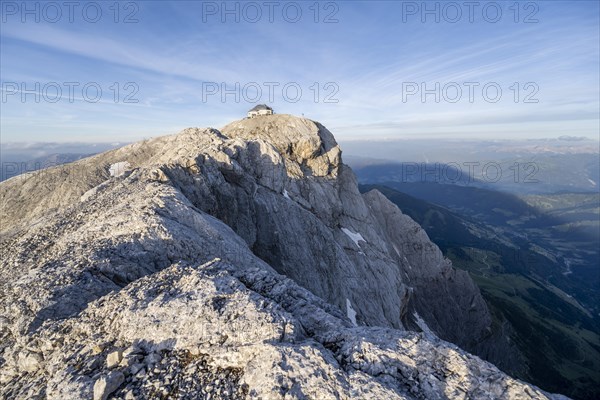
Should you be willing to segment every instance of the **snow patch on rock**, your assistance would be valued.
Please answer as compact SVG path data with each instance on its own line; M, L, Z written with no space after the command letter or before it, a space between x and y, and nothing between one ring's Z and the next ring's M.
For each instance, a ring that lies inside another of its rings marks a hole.
M423 332L428 338L434 338L438 336L432 331L431 330L426 323L417 312L414 312L413 315L415 319L415 322Z
M126 161L122 161L124 162L120 162L112 164L109 169L109 172L111 176L116 177L123 175L129 168L130 170L130 163Z
M357 247L361 248L359 242L360 241L362 241L366 243L366 241L362 236L360 233L356 233L346 228L341 228L342 232L343 232L355 243Z
M356 312L353 308L351 303L349 299L346 298L346 306L347 316L355 326L357 326L356 317L357 313Z

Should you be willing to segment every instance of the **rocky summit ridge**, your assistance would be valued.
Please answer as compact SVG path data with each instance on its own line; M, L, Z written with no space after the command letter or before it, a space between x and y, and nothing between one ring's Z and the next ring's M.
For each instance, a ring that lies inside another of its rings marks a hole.
M522 368L519 355L503 331L493 326L487 306L467 273L455 270L422 229L377 191L360 195L353 172L342 162L341 151L332 134L319 123L288 115L274 115L236 121L219 130L190 128L178 134L146 140L65 165L15 177L0 184L0 245L2 250L0 275L0 398L113 398L411 399L484 398L528 399L563 398L507 376L483 357L507 371Z

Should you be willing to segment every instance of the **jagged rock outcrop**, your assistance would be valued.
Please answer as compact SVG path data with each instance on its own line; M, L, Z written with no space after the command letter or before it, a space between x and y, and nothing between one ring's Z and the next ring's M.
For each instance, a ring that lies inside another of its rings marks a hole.
M544 398L542 391L509 378L494 367L437 338L441 337L483 355L512 354L513 348L504 340L491 340L490 319L485 303L467 275L455 271L417 225L376 192L360 195L352 171L342 163L340 150L329 130L311 121L284 114L235 122L221 129L186 129L182 133L141 142L62 166L13 178L0 184L2 265L0 284L0 396L25 398L33 396L105 398L115 393L126 398L191 397L201 389L223 398L443 398L447 397Z

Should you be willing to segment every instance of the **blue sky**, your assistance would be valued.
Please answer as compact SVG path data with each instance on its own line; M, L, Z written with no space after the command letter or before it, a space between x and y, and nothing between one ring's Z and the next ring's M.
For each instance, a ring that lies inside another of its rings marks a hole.
M223 15L223 2L161 1L121 2L116 16L113 2L77 2L72 14L59 1L60 17L55 6L42 2L28 2L26 11L20 2L2 2L0 78L2 82L1 142L43 141L124 142L175 132L190 126L221 126L244 115L254 104L256 85L263 91L259 102L271 104L276 112L303 115L323 123L340 139L419 138L526 139L569 135L599 138L599 1L535 2L476 2L472 22L464 2L456 2L462 16L444 2L358 1L319 2L317 17L313 1L273 2L273 21L264 2L226 2L232 13ZM32 93L22 96L21 87L36 92L36 83L43 92L38 103ZM222 84L233 92L239 83L239 102L232 93L221 99ZM267 82L275 82L273 103L269 102ZM439 22L434 14L423 14L424 8L439 9ZM102 96L94 103L95 87L102 89ZM87 99L81 91L84 85L90 86ZM500 3L502 15L497 17L495 5ZM433 92L421 99L422 88ZM287 99L281 91L284 85L289 87ZM435 102L436 83L441 101ZM303 13L294 24L297 8ZM136 103L124 102L127 93ZM103 13L96 18L96 5ZM124 23L128 14L133 23ZM297 86L303 93L296 97ZM218 89L211 95L206 89ZM503 92L497 98L496 87ZM63 93L56 97L56 87Z

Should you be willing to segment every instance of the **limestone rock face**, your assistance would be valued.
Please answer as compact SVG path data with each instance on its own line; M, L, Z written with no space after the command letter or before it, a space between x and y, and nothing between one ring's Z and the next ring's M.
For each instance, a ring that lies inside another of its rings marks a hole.
M382 398L551 398L536 388L513 379L442 338L501 364L515 351L503 337L493 339L489 311L467 274L456 272L418 226L376 191L360 195L353 172L342 163L340 149L329 131L317 122L286 115L274 115L234 122L221 130L189 128L178 134L148 140L62 166L13 178L0 184L1 217L0 322L0 398L108 398L197 397L209 393L215 398Z

